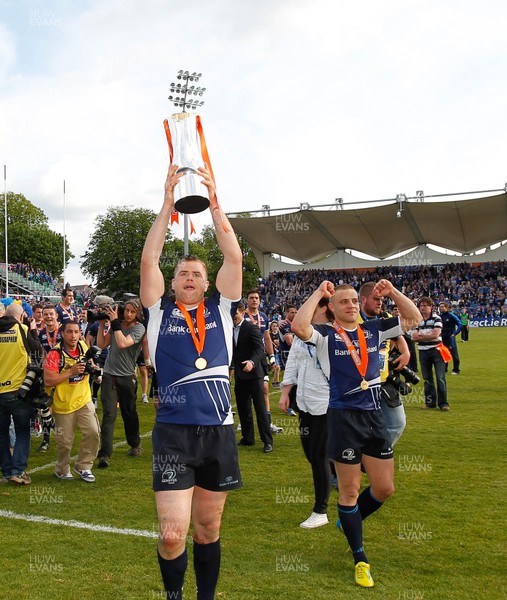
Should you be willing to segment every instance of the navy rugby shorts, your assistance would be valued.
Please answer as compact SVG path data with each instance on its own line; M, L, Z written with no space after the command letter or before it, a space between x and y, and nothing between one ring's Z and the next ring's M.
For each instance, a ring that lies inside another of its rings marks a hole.
M212 426L180 425L156 422L152 433L153 457L152 469L153 475L153 488L155 492L187 489L197 486L210 491L228 491L242 487L234 425Z
M359 464L363 454L380 459L393 459L393 452L384 416L381 410L366 411L328 408L328 458L337 462L348 464Z

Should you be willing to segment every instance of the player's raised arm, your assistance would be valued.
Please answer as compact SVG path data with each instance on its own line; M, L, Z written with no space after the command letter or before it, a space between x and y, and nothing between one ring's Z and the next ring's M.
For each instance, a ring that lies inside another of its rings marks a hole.
M141 259L141 273L140 296L142 303L145 307L150 307L161 297L164 292L165 287L163 275L159 266L159 261L163 250L170 218L174 208L174 188L178 182L182 175L175 174L179 166L175 165L170 165L165 185L164 200L162 207L149 232L145 242Z
M322 298L330 298L334 293L334 284L328 281L323 281L306 302L301 307L297 312L292 323L292 332L305 342L311 337L313 329L311 323L314 313L319 303Z
M225 297L232 300L236 300L241 297L242 287L242 253L235 233L227 217L217 202L214 183L207 168L199 168L199 172L203 177L202 183L208 188L210 199L210 210L214 224L217 241L224 257L224 261L217 275L216 282L216 286L219 292Z
M407 331L417 326L422 321L422 316L419 310L413 302L406 296L395 288L389 280L383 279L379 280L373 289L373 294L384 297L389 296L398 307L400 315L400 321L403 331Z

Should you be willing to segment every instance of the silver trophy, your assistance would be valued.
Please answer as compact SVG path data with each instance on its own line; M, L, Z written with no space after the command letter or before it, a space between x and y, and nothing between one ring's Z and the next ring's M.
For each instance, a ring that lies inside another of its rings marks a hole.
M202 127L199 116L186 111L187 108L195 109L203 105L204 101L188 98L188 96L202 96L206 89L189 84L189 82L198 82L202 74L179 70L177 78L184 83L171 84L171 94L176 92L177 96L168 96L175 106L182 108L182 112L174 114L164 122L170 152L171 164L178 164L178 173L184 173L174 190L175 208L179 213L192 214L204 211L210 206L208 188L201 183L202 177L196 169L204 166L205 160L209 163Z

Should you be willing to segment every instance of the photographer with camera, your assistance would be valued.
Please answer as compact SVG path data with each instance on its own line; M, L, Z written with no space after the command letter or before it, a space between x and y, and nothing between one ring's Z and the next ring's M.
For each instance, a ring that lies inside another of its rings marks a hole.
M21 485L31 484L31 480L26 471L30 446L30 438L31 420L34 414L34 409L29 398L21 398L19 394L21 388L25 383L28 373L27 367L33 364L37 369L43 352L38 337L35 320L31 320L28 326L23 323L24 309L20 304L12 303L7 307L5 316L0 317L0 458L3 477L2 482L11 482ZM10 450L9 437L9 429L12 417L14 424L16 439L12 455ZM36 371L32 370L30 374L36 377Z
M381 407L385 417L388 432L391 439L391 445L394 446L401 436L406 425L406 417L400 393L401 381L396 378L396 374L405 369L410 360L410 353L405 339L401 334L398 338L383 341L380 345L379 350L381 385ZM382 309L383 298L373 293L375 282L369 282L362 285L359 292L359 297L361 306L358 319L359 323L374 319L391 317L391 315ZM409 391L405 387L403 391Z
M57 460L55 468L55 476L63 481L74 480L70 468L70 459L76 428L80 429L82 436L73 471L86 482L92 483L96 480L91 470L99 448L99 423L91 397L89 382L89 376L97 373L85 344L81 339L81 331L78 322L68 320L63 323L60 329L63 341L48 353L44 367L44 383L49 388L54 388L52 411L55 422L55 438L57 446Z
M43 327L38 327L39 339L46 354L50 352L56 345L61 343L62 339L60 331L60 324L57 318L57 313L56 309L53 305L49 304L43 307L42 311ZM40 415L39 419L41 423L43 435L43 440L37 451L43 453L48 452L50 445L50 434L51 430L54 426L52 419L50 418L51 412L49 408L46 408L45 415Z
M85 341L88 347L98 344L98 334L100 321L104 321L104 336L109 332L110 324L107 315L102 311L108 304L114 304L114 300L108 296L101 295L95 297L93 302L94 306L88 313L88 325L85 337ZM101 387L102 377L91 380L92 400L97 408L98 402L98 393ZM98 358L95 360L95 364L99 367L103 369L109 351L109 347L105 347L102 351Z
M136 457L141 455L139 428L139 419L136 406L137 392L137 382L135 374L137 358L141 350L142 340L145 334L145 327L139 322L142 317L142 307L138 298L132 298L125 302L123 310L123 319L118 318L118 305L108 305L103 308L103 312L110 321L110 329L106 335L105 330L105 320L99 320L99 326L97 342L101 349L111 346L103 370L101 398L103 409L103 416L101 430L102 444L98 455L99 459L98 468L108 468L113 449L113 440L114 428L117 415L117 404L119 404L124 424L126 439L131 448L127 454Z

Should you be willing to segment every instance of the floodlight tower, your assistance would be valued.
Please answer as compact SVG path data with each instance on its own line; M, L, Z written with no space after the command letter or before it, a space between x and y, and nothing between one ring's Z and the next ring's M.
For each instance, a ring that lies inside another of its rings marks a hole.
M206 89L207 88L197 87L193 85L189 86L188 83L193 82L197 83L202 75L202 73L197 73L195 72L191 74L187 71L180 70L177 75L177 80L183 80L184 83L171 83L170 90L171 94L178 94L178 96L169 95L168 99L177 107L182 108L182 112L186 112L187 108L195 109L201 107L204 103L204 101L190 98L188 100L187 97L192 95L202 97Z
M202 184L202 178L198 172L198 168L204 164L203 153L204 138L199 116L193 117L186 109L197 109L203 105L205 101L198 99L204 95L206 88L194 85L198 83L203 73L180 70L177 74L178 83L171 83L168 99L182 112L172 115L170 120L164 122L170 150L171 161L179 166L177 173L183 174L174 191L175 203L175 209L184 215L184 252L188 255L188 214L204 211L209 205L208 189Z
M404 203L405 203L407 199L406 194L402 193L401 194L397 194L396 199L399 205L398 208L396 215L398 219L402 218L404 210Z

